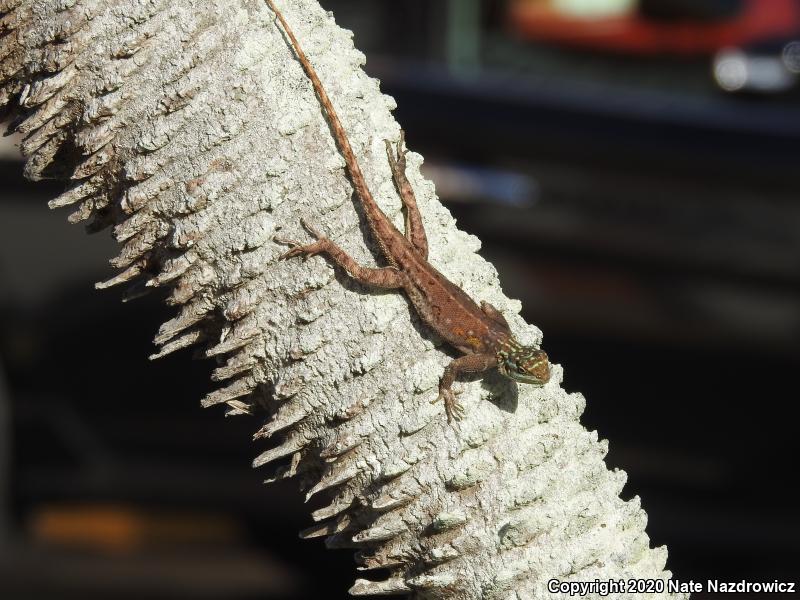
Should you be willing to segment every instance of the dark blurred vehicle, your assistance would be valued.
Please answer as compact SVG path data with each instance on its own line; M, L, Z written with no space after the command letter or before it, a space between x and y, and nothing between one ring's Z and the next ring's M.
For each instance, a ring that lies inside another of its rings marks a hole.
M712 56L712 70L714 81L724 92L747 92L757 94L769 94L786 92L796 88L800 71L800 4L797 0L642 0L609 0L597 2L584 2L580 0L513 0L509 6L509 25L516 34L535 41L592 51L609 52L633 56Z
M726 48L717 53L713 60L713 73L715 81L723 91L731 93L774 94L782 93L797 89L800 78L800 42L796 39L787 39L737 48Z
M649 0L608 0L604 2L584 2L577 0L512 0L509 12L510 23L517 33L535 40L581 47L597 51L613 51L634 54L708 55L727 47L743 47L793 35L800 31L800 4L795 0Z

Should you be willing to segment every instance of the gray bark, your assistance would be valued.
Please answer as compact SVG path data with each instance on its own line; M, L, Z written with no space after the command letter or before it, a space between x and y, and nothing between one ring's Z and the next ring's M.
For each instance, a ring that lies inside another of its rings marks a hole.
M178 313L158 330L158 356L198 343L219 363L211 375L221 386L203 400L203 406L226 406L229 414L254 413L264 425L256 467L270 466L268 480L296 476L311 496L323 492L330 503L311 514L318 523L303 535L326 537L329 547L355 547L362 569L388 568L389 577L376 581L358 579L351 594L408 594L417 598L550 598L544 584L551 578L572 581L619 578L668 578L665 548L650 548L640 501L618 498L627 476L604 465L607 443L579 425L585 399L562 390L560 366L545 388L516 387L495 377L462 385L467 416L457 429L447 424L441 404L431 404L444 365L451 359L445 347L419 324L402 295L361 289L321 259L278 261L284 248L272 240L276 235L306 239L298 220L305 216L365 264L375 264L351 198L352 190L315 95L270 13L260 0L0 0L4 36L0 42L0 104L13 104L29 178L60 177L71 181L68 190L49 204L72 207L71 222L88 220L90 231L110 228L122 251L111 262L120 272L97 287L133 282L131 297L161 286ZM377 200L399 225L402 218L382 145L400 134L391 112L394 104L362 70L364 57L314 0L282 0L280 4L333 98ZM431 243L431 262L475 298L490 301L504 312L521 342L539 343L541 332L519 319L519 303L502 295L495 269L476 254L480 241L458 229L418 170L423 158L412 153L409 167Z

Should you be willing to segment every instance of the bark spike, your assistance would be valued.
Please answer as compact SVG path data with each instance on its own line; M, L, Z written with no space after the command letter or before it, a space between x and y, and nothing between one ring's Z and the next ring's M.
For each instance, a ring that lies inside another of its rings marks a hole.
M389 540L408 530L405 524L399 521L387 521L386 523L369 528L353 536L353 542L361 544L362 543L381 542Z
M147 261L141 260L132 264L126 269L110 279L100 282L95 283L95 289L106 289L131 280L139 276L143 272L147 265Z
M254 436L254 439L267 438L277 432L296 424L305 419L308 414L308 408L303 401L290 400L280 407L272 420L260 428Z
M349 593L354 596L387 595L405 595L413 590L404 582L402 578L393 578L387 580L378 582L361 579L356 580L355 584L350 588Z
M329 462L334 461L351 450L356 448L362 443L362 439L352 435L348 435L337 439L333 442L320 453L320 458Z
M75 185L48 203L48 206L52 209L68 206L78 202L96 193L101 182L90 179Z
M345 492L344 494L340 494L334 502L327 506L313 511L311 515L315 521L322 521L333 517L349 509L353 506L353 502L355 495L351 492Z
M455 573L446 571L428 575L421 575L407 581L407 584L413 589L422 590L428 592L435 590L443 590L452 587L458 578Z
M343 515L333 521L324 522L316 524L307 528L300 532L301 539L309 539L329 536L347 531L353 526L352 520L349 515Z
M156 360L182 349L193 346L202 341L206 338L206 332L202 329L194 329L186 332L180 336L161 346L158 352L149 356L149 360Z
M264 452L254 459L252 463L254 468L258 468L266 464L292 454L306 446L306 442L297 436L290 436L285 442L278 446Z
M362 470L360 466L355 463L347 465L336 465L330 469L328 474L321 479L318 483L310 489L305 498L306 502L318 493L324 490L335 487L347 482L357 476Z
M226 386L208 394L200 403L205 408L226 402L249 395L256 387L255 383L248 377L242 377Z

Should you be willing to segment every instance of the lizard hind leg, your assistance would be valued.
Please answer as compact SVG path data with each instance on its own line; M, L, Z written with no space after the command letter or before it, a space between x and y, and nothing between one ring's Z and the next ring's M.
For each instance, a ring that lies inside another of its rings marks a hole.
M417 204L414 191L406 175L406 159L407 149L404 148L405 138L405 133L401 130L399 139L394 148L389 140L385 140L388 161L392 172L394 182L405 209L405 235L412 245L423 258L427 260L428 252L428 243L424 227Z
M345 270L350 276L361 284L386 289L396 289L403 288L406 283L406 275L394 267L370 268L360 265L348 254L336 244L318 231L305 220L300 220L303 227L317 240L309 244L304 244L294 241L275 238L276 242L289 245L290 249L281 256L280 260L301 256L305 258L319 254L324 254Z

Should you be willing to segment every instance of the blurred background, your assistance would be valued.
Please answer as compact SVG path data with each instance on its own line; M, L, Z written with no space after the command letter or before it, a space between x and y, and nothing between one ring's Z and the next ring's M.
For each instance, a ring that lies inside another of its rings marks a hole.
M800 529L795 491L798 448L795 414L800 351L800 1L785 0L322 0L368 56L367 70L398 103L396 116L407 132L408 146L426 157L425 169L462 228L483 239L483 254L497 266L506 293L522 300L526 319L542 328L547 352L565 367L565 387L588 396L584 424L611 441L607 463L630 474L624 497L642 496L652 545L669 545L669 568L680 580L798 580ZM152 336L171 313L154 297L123 305L120 291L96 292L92 284L109 276L114 244L106 235L90 237L45 206L62 186L24 182L13 139L5 138L0 163L0 558L0 598L187 598L265 599L346 598L355 573L350 551L325 551L322 542L297 539L311 519L293 482L264 487L249 464L258 451L249 440L258 423L243 417L224 420L220 411L199 409L199 400L210 388L210 364L182 353L151 364Z

